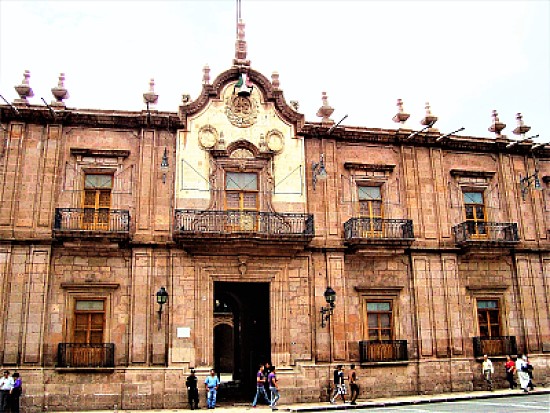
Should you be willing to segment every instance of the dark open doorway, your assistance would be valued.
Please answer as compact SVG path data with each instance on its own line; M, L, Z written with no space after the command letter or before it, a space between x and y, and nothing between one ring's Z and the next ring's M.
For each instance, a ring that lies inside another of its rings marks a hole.
M259 364L271 361L269 283L249 282L245 283L233 282L214 282L214 366L217 372L221 374L222 381L226 381L220 390L220 401L250 401L255 391L255 384L256 374Z

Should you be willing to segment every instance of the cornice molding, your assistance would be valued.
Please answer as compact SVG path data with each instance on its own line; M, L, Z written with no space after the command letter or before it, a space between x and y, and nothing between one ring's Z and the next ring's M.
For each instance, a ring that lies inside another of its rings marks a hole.
M473 170L455 169L451 169L450 172L451 176L456 177L482 178L488 179L493 177L496 173L495 171L477 171Z
M106 157L111 157L116 158L120 157L127 158L130 154L130 150L114 149L109 149L105 150L101 149L79 148L70 148L71 155L89 156Z
M390 164L366 164L350 162L344 162L344 168L350 170L361 170L373 172L391 172L395 169L396 165Z

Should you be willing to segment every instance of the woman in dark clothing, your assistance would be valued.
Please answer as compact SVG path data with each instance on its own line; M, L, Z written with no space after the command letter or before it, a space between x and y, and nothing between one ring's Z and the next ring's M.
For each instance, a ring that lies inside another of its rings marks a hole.
M14 385L10 393L9 402L12 413L19 413L20 409L20 398L22 391L22 380L20 377L19 373L15 372L12 376L14 380Z
M512 360L510 355L507 355L506 358L505 368L506 372L506 378L509 383L510 389L513 389L517 387L517 384L514 377L516 371L515 362Z

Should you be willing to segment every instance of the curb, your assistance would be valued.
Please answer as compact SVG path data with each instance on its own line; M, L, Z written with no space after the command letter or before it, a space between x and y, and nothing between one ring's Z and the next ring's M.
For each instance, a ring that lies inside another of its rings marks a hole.
M373 408L414 405L469 400L527 396L524 392L514 391L516 392L496 393L468 394L456 395L436 396L429 398L424 398L404 400L360 402L356 405L343 404L341 405L314 406L279 408L275 410L286 412L314 412L340 410L349 410ZM545 388L528 393L535 395L550 394L550 388Z

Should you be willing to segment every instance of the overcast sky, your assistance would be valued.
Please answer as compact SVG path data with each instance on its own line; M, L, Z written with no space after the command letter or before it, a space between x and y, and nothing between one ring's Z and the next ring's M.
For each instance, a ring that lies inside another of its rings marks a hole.
M405 111L411 114L407 127L420 130L426 100L431 103L432 113L440 118L436 125L444 134L464 125L464 135L490 137L491 111L495 108L507 127L503 132L512 139L516 112L523 113L525 123L533 127L527 136L540 134L539 142L550 142L550 0L493 1L417 1L241 0L251 66L270 78L272 71L278 71L286 100L298 100L307 121L317 121L316 112L321 103L321 92L327 91L335 122L347 114L345 125L385 128L398 127L391 120L396 111L396 98L403 98ZM190 93L194 100L200 92L203 66L209 63L212 79L231 66L234 55L235 31L235 0L107 1L0 0L0 92L9 102L18 97L13 87L21 82L25 68L31 71L30 82L35 94L32 103L42 104L41 98L52 101L50 89L56 85L59 73L64 71L70 96L66 103L70 107L93 109L140 110L144 107L142 95L148 88L149 79L154 76L159 99L158 110L177 111L183 93Z

